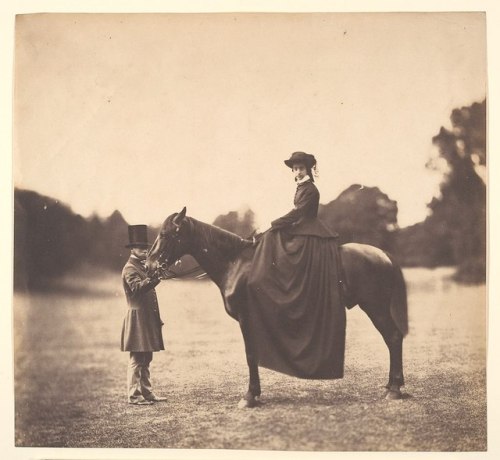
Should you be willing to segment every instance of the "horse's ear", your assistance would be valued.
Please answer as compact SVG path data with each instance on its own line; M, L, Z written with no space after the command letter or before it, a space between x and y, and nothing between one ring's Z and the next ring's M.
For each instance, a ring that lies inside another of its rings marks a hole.
M186 214L186 207L183 207L182 211L176 215L173 221L174 224L176 225L180 225Z

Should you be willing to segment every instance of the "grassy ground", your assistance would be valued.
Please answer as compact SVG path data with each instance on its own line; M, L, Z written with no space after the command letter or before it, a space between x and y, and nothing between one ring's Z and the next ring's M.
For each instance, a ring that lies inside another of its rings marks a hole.
M66 280L64 293L20 294L15 295L15 352L16 446L205 448L336 451L479 451L486 450L485 291L484 287L463 287L446 280L446 271L409 270L405 272L409 285L410 307L410 333L404 345L406 387L404 400L390 401L382 399L388 372L388 354L382 339L362 311L356 308L348 312L345 378L337 381L304 381L262 369L262 407L240 411L236 406L247 387L247 371L242 341L237 324L225 314L219 293L210 282L164 282L157 290L165 324L166 351L155 354L151 370L157 393L168 397L167 403L139 407L126 405L125 382L127 355L119 351L119 340L125 304L119 276L107 275L93 280L89 278Z

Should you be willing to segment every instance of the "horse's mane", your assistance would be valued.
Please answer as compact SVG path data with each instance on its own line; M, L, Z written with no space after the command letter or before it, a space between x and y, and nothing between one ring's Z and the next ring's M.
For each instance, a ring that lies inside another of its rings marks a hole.
M243 238L231 232L216 226L199 221L191 217L185 217L185 221L189 226L190 233L197 235L199 244L203 247L211 247L229 255L236 255L244 249L253 245L252 241Z

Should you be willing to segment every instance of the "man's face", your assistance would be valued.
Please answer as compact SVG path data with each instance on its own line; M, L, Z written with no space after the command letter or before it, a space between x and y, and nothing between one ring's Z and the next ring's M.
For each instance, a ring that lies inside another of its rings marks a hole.
M148 248L144 247L135 247L131 249L131 253L141 260L146 260L147 256Z

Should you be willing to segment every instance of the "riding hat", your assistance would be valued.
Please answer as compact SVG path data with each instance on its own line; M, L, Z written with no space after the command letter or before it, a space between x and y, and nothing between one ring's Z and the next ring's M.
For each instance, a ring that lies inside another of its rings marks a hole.
M294 164L304 164L306 167L311 168L316 164L316 160L314 155L308 154L307 153L298 151L293 153L289 159L284 161L284 162L288 167L292 168Z
M128 227L129 243L125 246L128 248L140 247L141 248L147 248L151 246L148 242L147 229L147 225L129 225Z

